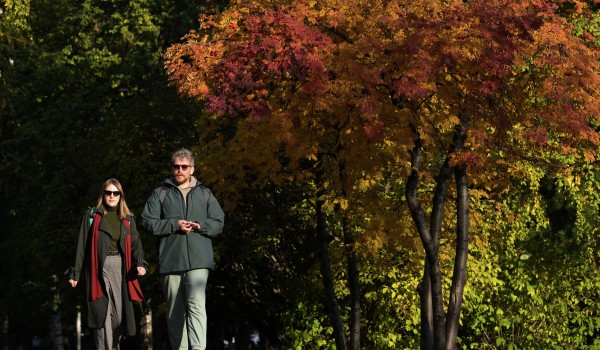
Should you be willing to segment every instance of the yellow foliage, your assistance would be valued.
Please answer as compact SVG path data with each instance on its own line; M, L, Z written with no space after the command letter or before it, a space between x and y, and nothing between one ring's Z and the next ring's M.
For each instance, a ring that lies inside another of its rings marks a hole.
M539 32L523 33L517 17L514 24L503 21L510 11L499 11L496 26L512 35L500 37L485 24L488 19L470 11L469 2L457 0L389 1L344 0L302 1L247 1L237 0L217 16L206 16L202 35L190 32L186 45L173 45L167 54L167 71L180 90L200 100L222 89L223 84L240 78L231 71L215 74L224 58L234 57L240 45L258 45L245 24L248 18L264 15L266 9L282 9L294 22L294 28L309 24L307 31L317 28L332 41L320 48L306 44L315 37L287 37L275 26L264 28L266 41L270 34L279 34L281 42L258 59L231 62L250 80L270 79L258 89L241 88L240 97L233 105L264 100L269 113L257 119L236 110L212 120L200 122L202 153L207 157L201 160L203 176L226 194L227 204L234 203L243 189L292 181L312 183L317 170L322 171L325 209L332 214L340 210L351 216L363 248L375 250L389 244L419 246L419 239L405 209L381 201L385 195L403 199L402 184L394 184L390 195L385 182L390 175L404 177L414 168L409 155L418 135L423 155L418 195L427 210L438 171L454 144L455 128L461 124L460 116L469 116L467 147L479 156L469 169L472 201L488 201L490 208L501 210L494 201L507 193L515 179L524 179L534 190L545 173L520 159L548 159L552 153L542 153L542 146L550 146L554 152L595 162L596 152L570 140L584 140L585 131L572 132L568 119L583 114L598 118L597 95L600 82L592 72L599 66L593 57L575 53L584 48L566 35L566 28L556 23L541 27ZM322 64L318 71L286 69L281 73L261 74L280 61L294 65L284 53L299 46L305 49L293 59ZM477 211L471 213L474 223L486 226L485 214ZM533 214L540 210L540 203L533 200L522 209ZM550 129L547 144L532 149L545 135L533 131ZM590 80L575 80L569 72L585 70ZM532 2L524 2L511 10L522 16ZM444 223L444 233L451 232L456 223L451 215ZM500 9L511 2L491 0L488 7ZM577 186L579 178L566 179L566 186ZM574 111L560 105L561 101L571 101ZM323 78L312 80L303 76L322 74ZM519 40L530 35L536 40L531 43ZM590 132L588 143L594 144L596 135ZM452 254L449 248L440 251L443 256ZM505 79L493 79L496 74L506 74ZM486 240L477 238L476 244L486 245ZM553 68L551 62L563 62ZM507 215L507 223L515 218Z
M347 210L349 206L349 201L346 199L339 199L335 202L337 202L342 210Z

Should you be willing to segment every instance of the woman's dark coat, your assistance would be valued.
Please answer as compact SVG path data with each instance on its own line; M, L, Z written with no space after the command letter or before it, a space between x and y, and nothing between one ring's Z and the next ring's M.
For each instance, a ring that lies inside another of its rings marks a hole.
M75 264L71 271L70 279L80 281L81 270L85 271L86 298L88 313L88 328L103 328L107 314L108 304L107 292L101 277L106 256L112 241L108 224L103 218L99 225L98 248L99 269L98 274L104 294L100 299L91 302L90 267L90 246L92 234L90 227L91 221L95 213L103 215L102 209L88 209L84 214L80 229L77 246ZM127 286L124 254L125 250L125 239L127 235L131 235L132 268L137 270L137 266L146 267L147 263L144 259L144 253L134 217L128 215L127 219L130 224L130 229L121 220L121 235L119 241L119 250L121 254L123 270L122 297L124 335L129 336L136 335L136 323L134 309L134 302L130 299ZM135 271L129 275L138 275Z

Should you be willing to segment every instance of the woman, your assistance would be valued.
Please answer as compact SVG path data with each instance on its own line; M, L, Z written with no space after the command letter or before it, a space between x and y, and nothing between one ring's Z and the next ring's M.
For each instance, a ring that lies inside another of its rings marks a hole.
M88 309L88 326L93 330L96 349L101 350L119 349L119 343L123 334L130 336L136 335L136 323L134 313L134 302L143 302L143 296L136 277L143 276L146 272L143 248L133 215L127 206L121 184L115 179L108 179L103 185L95 208L86 211L82 221L78 240L75 263L69 281L72 287L77 286L82 269L85 271L86 283L86 298Z

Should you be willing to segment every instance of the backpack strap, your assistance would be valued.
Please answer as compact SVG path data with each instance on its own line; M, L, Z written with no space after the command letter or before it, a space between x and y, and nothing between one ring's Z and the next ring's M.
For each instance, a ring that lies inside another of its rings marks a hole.
M95 208L91 207L93 208L90 208L89 221L89 225L91 228L94 218L94 214Z
M161 185L161 189L159 194L159 198L161 206L163 205L164 199L166 195L167 187L163 185L162 187Z
M203 187L203 192L207 203L208 205L209 195L209 191L207 187L201 186Z

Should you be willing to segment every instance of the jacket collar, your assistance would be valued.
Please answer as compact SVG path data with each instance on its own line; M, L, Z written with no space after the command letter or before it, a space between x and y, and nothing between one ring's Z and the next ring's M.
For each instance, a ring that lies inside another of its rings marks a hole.
M196 177L192 175L190 181L190 187L196 187L201 185L201 183ZM172 177L168 177L170 178L165 179L164 184L169 186L178 187L178 186L174 181Z
M93 218L96 213L103 217L104 215L102 208L91 208L90 211L90 217ZM105 220L101 221L99 226L99 230L107 232L109 231L108 224ZM128 215L125 216L128 220L132 218ZM121 230L123 226L122 223L123 219L120 219L121 225ZM128 232L127 228L125 232Z

